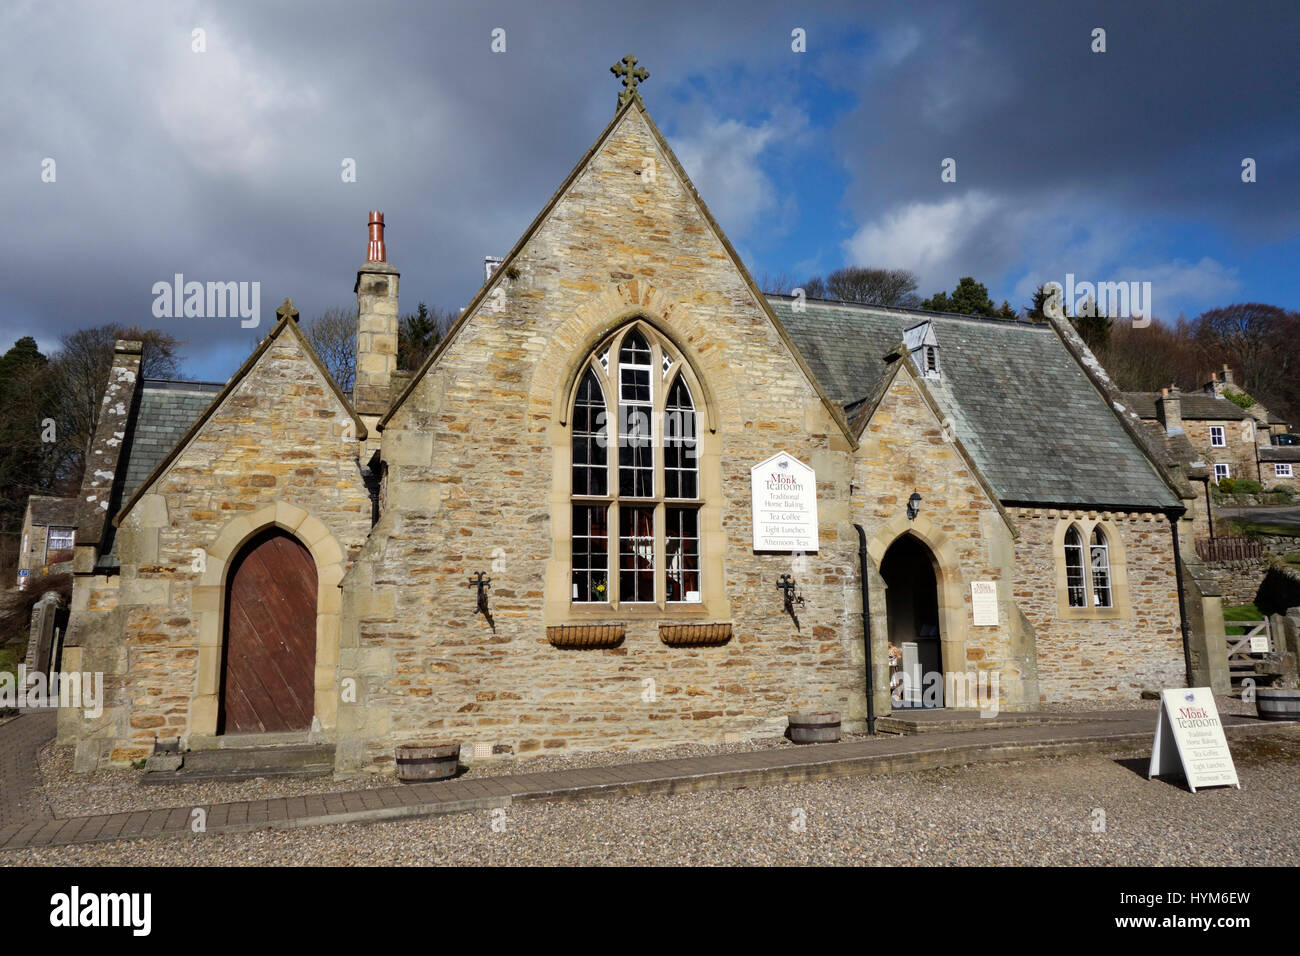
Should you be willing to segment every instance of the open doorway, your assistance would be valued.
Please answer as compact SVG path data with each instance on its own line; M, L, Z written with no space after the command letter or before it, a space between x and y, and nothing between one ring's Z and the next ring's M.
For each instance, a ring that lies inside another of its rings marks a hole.
M943 666L938 597L937 563L931 550L912 534L903 534L891 544L881 561L880 572L887 587L888 638L890 646L891 694L894 708L943 707Z

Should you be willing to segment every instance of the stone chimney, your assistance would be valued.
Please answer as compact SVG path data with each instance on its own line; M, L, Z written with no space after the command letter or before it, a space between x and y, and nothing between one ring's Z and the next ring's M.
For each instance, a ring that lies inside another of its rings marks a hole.
M1229 365L1225 364L1222 371L1222 381L1226 387L1235 387L1235 382L1233 372Z
M399 273L386 259L383 213L373 210L369 215L369 228L367 260L358 271L355 287L358 305L356 364L353 402L360 416L380 417L388 411L390 378L396 369L398 336L398 291Z
M111 510L114 487L118 475L120 454L128 427L140 377L143 346L139 340L116 340L106 388L102 398L97 426L87 454L78 508L78 518L74 550L74 573L90 574L99 557L111 544L113 530L110 522L114 515Z
M495 272L502 264L504 260L503 257L491 256L485 256L484 263L484 283L490 280Z
M1162 389L1160 397L1157 402L1157 415L1167 434L1178 434L1184 431L1181 415L1181 400L1179 390L1175 387Z
M1217 398L1224 398L1224 384L1219 378L1218 374L1211 372L1210 381L1205 384L1204 390L1207 395L1212 395Z

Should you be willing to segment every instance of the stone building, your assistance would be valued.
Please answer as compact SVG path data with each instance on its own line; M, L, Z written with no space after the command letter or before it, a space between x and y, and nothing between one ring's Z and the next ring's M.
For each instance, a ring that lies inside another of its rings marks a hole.
M334 744L338 772L391 772L396 743L434 739L460 741L474 756L743 740L782 733L791 711L838 710L851 731L891 709L891 644L932 681L906 704L964 706L978 702L1021 711L1051 700L1136 699L1142 689L1181 685L1198 659L1180 614L1178 534L1196 494L1166 466L1159 449L1070 328L809 301L760 293L631 86L615 115L419 370L396 372L398 270L387 261L381 216L371 215L368 259L357 273L358 351L354 394L342 395L311 351L287 302L263 343L222 388L168 385L169 396L193 395L193 419L164 454L133 441L163 385L138 380L138 346L120 343L81 502L69 667L105 672L108 703L98 721L64 712L59 730L83 770L139 758L165 738L205 746L222 737L271 746L314 739Z
M1212 373L1210 380L1197 392L1182 392L1176 388L1165 389L1158 393L1126 393L1125 401L1143 421L1172 435L1184 435L1193 454L1180 456L1207 468L1210 480L1217 482L1225 478L1257 480L1267 489L1281 485L1300 490L1295 472L1300 456L1294 446L1276 446L1276 436L1287 433L1287 423L1237 386L1231 368L1225 365L1221 373ZM1229 399L1229 394L1241 400L1241 405Z
M16 587L24 588L35 579L47 573L70 572L77 519L78 499L31 495L28 499L22 524L20 550L18 555Z

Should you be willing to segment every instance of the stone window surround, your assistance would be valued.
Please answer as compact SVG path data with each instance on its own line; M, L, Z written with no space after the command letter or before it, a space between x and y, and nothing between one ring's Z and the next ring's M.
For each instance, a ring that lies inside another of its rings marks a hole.
M1056 583L1058 599L1058 617L1063 620L1128 620L1131 616L1125 548L1119 530L1107 514L1075 512L1058 519L1053 538L1053 553L1056 570ZM1084 547L1085 558L1089 557L1093 530L1100 526L1105 537L1108 551L1111 597L1111 607L1095 607L1094 600L1091 560L1085 560L1084 570L1088 601L1088 607L1071 607L1069 601L1065 552L1065 536L1072 525L1078 530Z
M204 567L193 590L193 610L199 621L197 689L191 704L189 731L191 737L217 736L227 569L247 540L270 527L277 527L293 536L309 550L316 565L318 583L315 679L315 716L324 730L336 725L338 699L335 686L337 675L344 551L326 525L302 508L280 500L257 511L238 516L225 524L206 551Z
M662 320L643 309L634 309L605 324L570 354L561 380L565 385L556 393L552 431L553 464L551 498L553 559L546 583L545 622L548 626L634 620L729 620L730 610L725 591L722 561L726 540L721 524L721 441L717 431L716 404L691 352ZM586 367L608 344L617 341L634 325L640 325L642 333L671 352L695 402L698 459L701 599L698 603L669 603L661 599L651 602L617 605L571 602L572 518L572 484L571 451L572 420L570 412Z

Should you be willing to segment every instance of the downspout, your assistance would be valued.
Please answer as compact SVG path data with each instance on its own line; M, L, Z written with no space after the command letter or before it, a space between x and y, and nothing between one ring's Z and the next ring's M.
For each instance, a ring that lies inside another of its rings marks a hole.
M1207 478L1204 483L1205 497L1207 511L1207 515L1209 523L1209 534L1212 542L1215 536L1214 534L1213 515L1211 502L1210 483Z
M870 735L875 736L874 675L872 656L870 620L867 539L862 525L854 524L859 540L859 555L862 610L862 626L866 663L867 687L866 699L867 705L867 728Z
M1180 511L1170 510L1165 512L1166 516L1170 521L1175 563L1175 570L1185 667L1186 685L1191 688L1193 679L1190 649L1190 627L1187 615L1184 592L1180 545L1177 523L1181 515Z

